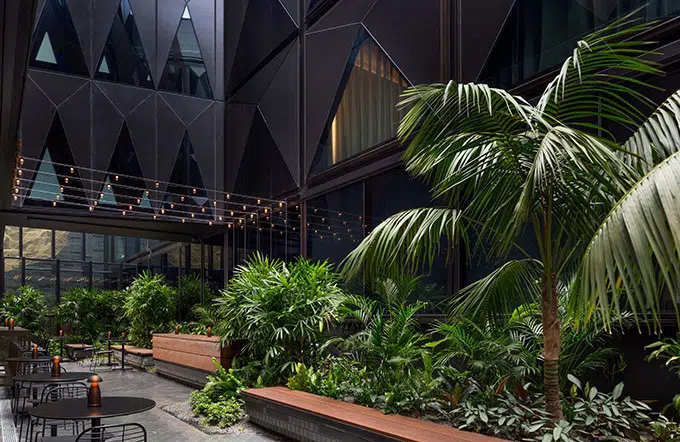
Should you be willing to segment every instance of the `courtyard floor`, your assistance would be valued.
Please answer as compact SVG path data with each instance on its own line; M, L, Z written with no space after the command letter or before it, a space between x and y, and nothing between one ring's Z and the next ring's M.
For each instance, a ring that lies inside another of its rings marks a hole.
M241 434L228 434L208 435L185 422L162 410L165 406L185 401L189 398L192 388L174 382L153 373L137 370L123 372L119 371L110 371L107 367L96 370L103 380L101 384L102 397L103 401L108 396L134 396L148 398L154 400L157 404L155 408L146 412L118 419L106 419L103 424L122 422L136 422L141 424L147 429L149 442L191 441L260 442L280 441L284 439L249 425L240 426ZM9 399L3 397L0 401L0 428L2 435L0 442L15 442L17 438L9 406ZM89 371L73 363L63 364L68 371Z

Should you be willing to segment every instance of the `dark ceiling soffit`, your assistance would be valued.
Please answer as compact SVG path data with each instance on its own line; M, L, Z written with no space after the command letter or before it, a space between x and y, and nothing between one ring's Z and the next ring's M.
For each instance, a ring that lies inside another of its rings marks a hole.
M185 224L130 218L126 219L112 218L94 215L80 216L81 212L75 213L67 210L53 211L49 209L52 213L25 210L17 211L0 211L0 221L5 225L69 231L98 234L135 237L182 242L196 242L203 238L223 232L225 227L189 223Z
M233 88L229 92L228 90L226 100L228 101L244 86L269 63L278 56L280 52L286 49L290 43L294 41L298 36L300 30L296 28L291 34L272 50L270 54L266 57L247 75Z
M342 0L321 0L307 15L305 19L306 27L309 28L334 6Z

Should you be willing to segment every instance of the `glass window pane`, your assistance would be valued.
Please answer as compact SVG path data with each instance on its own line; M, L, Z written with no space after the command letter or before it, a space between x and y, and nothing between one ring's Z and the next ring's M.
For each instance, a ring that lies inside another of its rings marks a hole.
M75 232L55 231L55 257L61 260L82 262L84 258L83 255L83 248L84 234L79 232Z
M45 229L23 228L23 253L25 257L32 258L52 258L52 231Z
M5 229L3 242L4 256L7 257L20 257L20 250L19 244L20 236L19 232L20 228L13 226L6 226Z
M56 305L56 267L54 261L41 261L30 259L26 259L26 285L29 285L42 291L48 306L52 306Z
M6 257L4 262L5 264L5 272L4 277L5 291L9 292L13 291L17 289L21 286L21 258L12 258Z

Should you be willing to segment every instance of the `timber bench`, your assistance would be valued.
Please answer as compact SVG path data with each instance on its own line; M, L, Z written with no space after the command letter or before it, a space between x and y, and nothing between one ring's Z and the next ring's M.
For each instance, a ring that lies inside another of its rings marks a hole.
M485 442L502 441L500 439L460 430L448 426L395 414L387 415L378 410L362 406L281 387L249 389L242 392L245 402L246 412L254 423L270 430L302 442L371 441L390 442L397 441L420 442Z
M68 357L73 360L79 360L84 359L92 355L93 347L91 344L79 343L68 343L64 345Z
M145 368L154 366L153 350L133 346L126 344L125 347L125 364L131 366L144 369ZM114 345L111 347L115 357L122 361L122 345Z

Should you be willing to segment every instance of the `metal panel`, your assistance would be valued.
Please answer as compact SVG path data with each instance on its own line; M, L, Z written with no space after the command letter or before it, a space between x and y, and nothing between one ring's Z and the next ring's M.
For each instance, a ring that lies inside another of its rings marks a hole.
M150 180L156 178L156 147L155 96L151 95L131 112L129 114L126 120L131 137L143 175ZM150 186L149 182L146 186Z
M227 163L226 167L227 183L227 191L233 190L237 175L243 155L252 123L254 114L257 107L255 105L243 104L226 104L226 141Z
M30 69L28 75L46 95L55 106L58 106L62 103L69 97L85 85L89 81L81 77L75 77L58 73Z
M21 119L22 155L33 158L39 158L42 152L55 112L55 108L51 101L43 94L33 81L29 78L26 82L24 87L23 108Z
M215 85L215 0L192 0L188 5L194 27L207 73L211 86Z
M123 115L127 115L150 96L153 92L147 89L114 83L98 81L93 81L96 85L111 101Z
M159 93L162 98L180 118L185 125L189 125L194 119L208 108L213 102L212 100L197 98L189 96L169 93Z
M225 7L225 2L222 0L216 1L215 20L216 29L215 36L215 52L216 56L215 61L215 81L212 85L215 99L220 100L224 100L225 66L225 29L224 25Z
M297 26L299 26L299 7L298 0L280 0L281 4L282 4ZM306 0L299 0L302 1L308 1Z
M215 114L214 105L211 105L207 110L199 115L188 128L189 135L204 184L207 189L213 189L216 187L215 178L215 169L216 165L215 156Z
M94 169L103 170L107 169L113 152L116 146L119 134L124 118L122 115L98 87L92 86L93 130L93 144L94 148L92 152ZM103 174L96 173L94 179L101 182L104 178Z
M91 52L90 35L91 28L90 27L91 19L90 14L91 0L68 0L68 6L78 37L84 56L90 72L93 71L91 61L92 56Z
M130 0L130 4L134 14L136 27L137 26L151 74L155 85L158 84L159 78L156 78L157 67L156 46L156 0Z
M215 166L215 174L216 190L224 191L225 187L225 147L225 104L222 102L215 102L215 156L214 160Z
M227 92L234 91L251 76L268 57L272 57L276 52L277 47L281 46L298 29L278 0L260 0L258 1L250 1L236 50L236 56L229 78Z
M249 0L226 0L226 7L227 15L225 19L226 21L224 25L225 29L225 69L226 75L225 82L230 77L233 66L246 13Z
M457 81L464 82L470 82L476 80L511 10L514 0L489 0L482 2L475 0L463 0L461 6L461 33L460 40L461 56L460 65L461 77Z
M349 56L353 44L361 25L353 25L306 35L306 85L305 100L306 104L305 171L308 171L311 165L325 125L328 120L331 107L337 93Z
M119 0L92 0L92 40L90 66L94 66L98 63L110 31L116 13L120 2ZM95 69L91 69L93 72Z
M313 32L327 29L349 24L360 23L369 12L378 0L340 0L336 5L309 28L309 32Z
M298 46L296 40L293 47L260 102L259 107L270 131L297 185L299 185L299 135L300 131L299 124L299 69Z
M262 97L277 73L282 64L288 55L292 47L297 45L297 38L277 54L275 58L268 63L254 75L251 79L235 92L235 94L228 100L234 102L258 104Z
M176 34L186 3L182 0L163 0L162 6L157 8L157 59L155 75L156 85L159 82L168 57L169 51Z
M439 0L425 0L415 3L411 0L379 0L364 20L363 23L378 43L412 84L431 83L440 81L440 43L439 39L440 19L440 9Z
M58 110L64 129L67 138L72 152L75 165L88 168L90 167L91 160L90 145L90 103L91 93L89 85L81 89L73 95L60 106ZM84 171L79 171L80 176L84 175ZM90 175L86 178L92 178Z
M178 154L179 147L185 132L185 126L163 98L159 97L157 101L157 176L159 180L167 182L169 179L176 159ZM159 189L162 193L166 188L162 183Z

